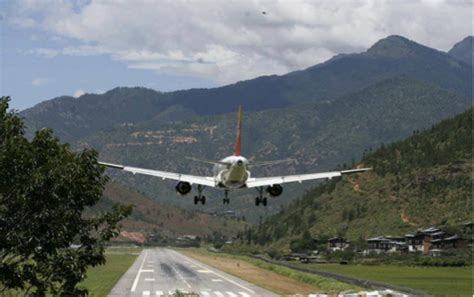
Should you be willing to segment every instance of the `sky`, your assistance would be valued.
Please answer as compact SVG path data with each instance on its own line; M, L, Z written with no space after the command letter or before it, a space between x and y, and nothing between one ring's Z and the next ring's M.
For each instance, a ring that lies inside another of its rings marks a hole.
M336 54L362 52L378 40L393 34L401 35L420 43L444 51L449 50L455 43L472 34L473 22L473 1L409 0L322 1L292 0L279 1L237 0L214 1L208 0L76 0L0 0L0 95L12 96L11 107L22 110L45 100L64 95L79 97L83 93L102 93L117 86L142 86L164 92L192 88L206 88L229 84L263 75L282 74L301 69L323 62Z

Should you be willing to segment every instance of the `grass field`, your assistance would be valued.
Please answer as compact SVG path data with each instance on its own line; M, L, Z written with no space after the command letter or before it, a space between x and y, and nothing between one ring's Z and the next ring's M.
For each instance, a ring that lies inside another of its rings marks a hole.
M301 294L305 295L318 292L331 292L352 291L359 292L361 288L353 286L330 279L311 274L301 272L281 266L270 264L260 260L248 257L225 254L219 254L211 253L203 249L180 249L179 251L200 261L233 275L279 294L286 295Z
M100 266L89 269L87 273L87 279L78 286L85 287L89 290L89 296L99 297L107 295L121 277L128 269L136 259L141 250L137 248L110 248L106 250L106 257L107 261L105 265Z
M352 276L364 279L373 280L389 283L411 288L432 294L443 295L454 295L473 296L473 270L474 266L464 267L419 267L388 265L350 265L328 264L298 264L304 267L312 267L318 269Z

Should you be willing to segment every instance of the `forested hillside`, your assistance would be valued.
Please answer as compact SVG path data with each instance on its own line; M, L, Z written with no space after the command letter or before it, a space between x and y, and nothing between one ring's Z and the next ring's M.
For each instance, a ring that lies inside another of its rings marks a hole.
M131 216L121 221L122 229L126 231L140 232L144 234L154 233L173 238L184 235L198 235L200 236L211 235L215 232L229 236L235 235L238 231L243 229L246 223L236 219L232 219L222 216L214 216L209 214L184 210L162 203L160 203L141 194L128 189L119 184L110 181L107 185L100 203L90 211L95 213L109 209L115 204L128 205L133 205L133 210Z
M359 165L374 167L373 172L365 173L352 178L348 177L338 181L334 180L315 188L260 226L253 230L252 240L257 243L288 248L291 239L300 237L307 230L313 238L326 238L339 235L354 241L362 241L369 237L384 235L402 235L408 231L433 225L455 227L471 219L472 207L472 170L473 108L460 115L444 121L425 131L415 131L414 135L405 140L384 146L373 152L367 152Z
M378 147L382 143L387 143L408 137L413 130L425 128L445 118L461 112L470 106L471 100L405 76L391 78L330 103L303 104L289 108L269 110L244 114L243 141L243 154L250 159L267 160L294 158L298 163L267 167L251 172L255 176L264 176L327 170L334 169L338 164L349 163L360 158L365 149ZM160 121L151 121L136 125L119 126L96 133L78 142L79 147L92 147L98 150L103 161L126 164L133 166L187 173L211 175L211 166L186 160L185 156L218 160L232 153L236 117L235 113L225 115L194 118L184 121L165 124ZM198 209L214 210L230 208L255 219L278 211L279 207L301 194L311 183L286 187L283 196L271 200L267 209L255 208L253 201L256 192L251 190L231 193L231 206L222 206L222 193L206 190L206 195L217 199L209 199L206 206ZM148 196L177 205L189 208L196 208L189 196L177 200L173 182L164 182L159 179L109 170L109 174L123 183L145 192Z

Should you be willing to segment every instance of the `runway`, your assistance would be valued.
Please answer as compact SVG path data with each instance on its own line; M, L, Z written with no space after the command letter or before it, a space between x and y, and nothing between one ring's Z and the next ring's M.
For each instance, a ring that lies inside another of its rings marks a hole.
M112 290L109 295L114 297L131 296L138 296L142 297L155 296L167 296L173 294L178 290L182 293L194 294L205 297L217 296L218 297L240 297L263 296L279 296L267 290L258 287L252 284L202 263L173 250L164 248L144 249L137 259Z

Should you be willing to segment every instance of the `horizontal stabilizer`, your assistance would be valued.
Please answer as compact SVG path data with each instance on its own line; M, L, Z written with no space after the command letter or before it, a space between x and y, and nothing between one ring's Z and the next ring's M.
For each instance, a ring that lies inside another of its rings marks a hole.
M284 163L297 163L297 160L295 159L286 159L284 160L276 160L270 161L254 162L249 164L248 166L250 167L263 166L279 164Z
M185 157L185 159L186 159L198 162L210 164L217 165L223 165L227 166L232 164L230 163L218 161L215 161L202 159L191 157Z

